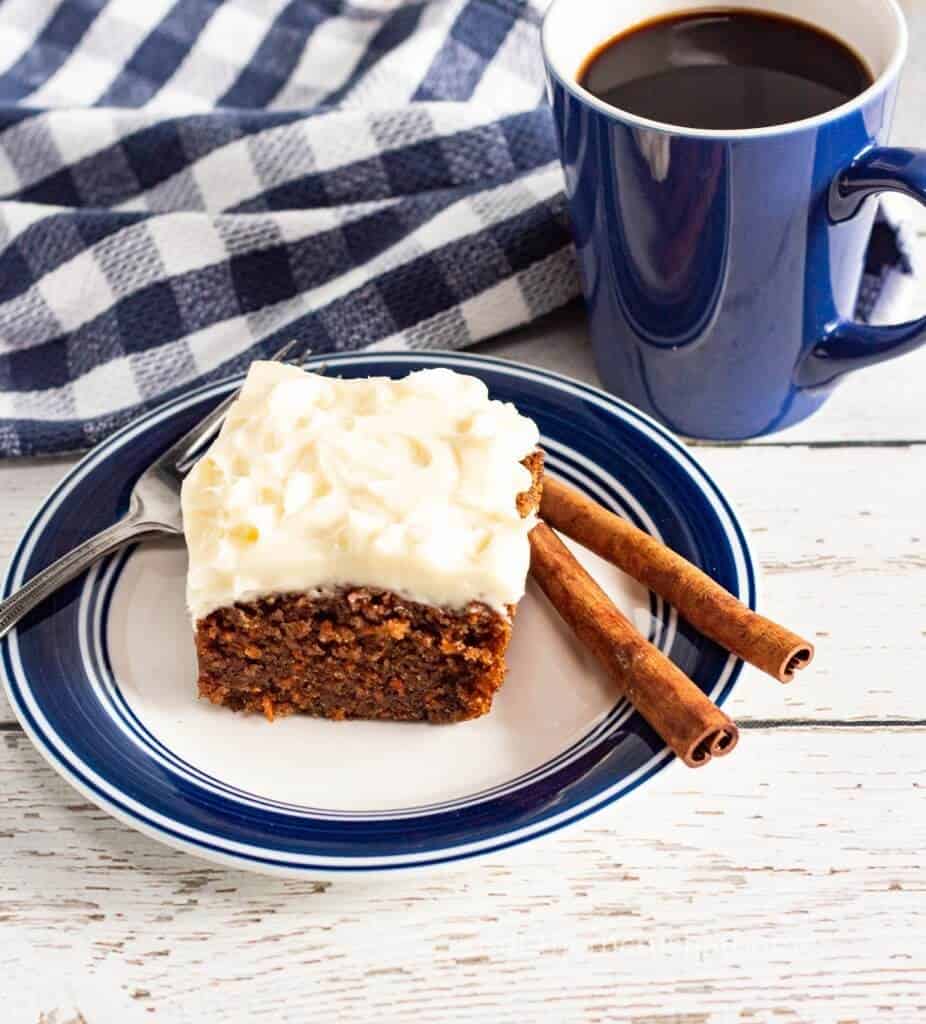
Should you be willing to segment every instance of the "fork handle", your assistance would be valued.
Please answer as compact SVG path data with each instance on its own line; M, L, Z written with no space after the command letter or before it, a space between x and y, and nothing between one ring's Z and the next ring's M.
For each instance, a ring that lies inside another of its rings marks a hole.
M99 559L134 540L161 535L171 531L152 523L138 520L129 515L89 538L38 573L0 604L0 641L17 622L36 606L66 583L78 576Z

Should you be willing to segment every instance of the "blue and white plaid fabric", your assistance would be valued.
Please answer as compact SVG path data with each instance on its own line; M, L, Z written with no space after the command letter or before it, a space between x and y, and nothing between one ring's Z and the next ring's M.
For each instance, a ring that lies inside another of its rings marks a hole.
M229 374L293 336L317 352L365 347L457 348L527 322L564 303L578 292L551 123L544 105L538 27L543 0L8 0L0 4L0 455L60 452L87 447L143 409L205 380Z

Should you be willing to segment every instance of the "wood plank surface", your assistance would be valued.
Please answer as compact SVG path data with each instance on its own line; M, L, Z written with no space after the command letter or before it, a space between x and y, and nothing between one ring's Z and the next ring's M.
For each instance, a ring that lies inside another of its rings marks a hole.
M5 858L0 883L0 989L8 1021L34 1021L54 1007L74 1007L88 1024L143 1019L192 1024L221 1021L558 1021L682 1022L919 1021L926 1015L926 900L925 729L790 729L746 730L734 756L693 773L676 763L638 792L580 826L498 858L423 877L396 876L363 882L292 882L221 869L160 846L85 804L42 763L23 734L6 732L0 745L0 827Z

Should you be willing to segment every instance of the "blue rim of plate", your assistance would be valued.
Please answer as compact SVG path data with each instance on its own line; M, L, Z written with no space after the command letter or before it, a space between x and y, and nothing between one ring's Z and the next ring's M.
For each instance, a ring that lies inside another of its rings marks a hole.
M548 762L512 780L457 800L385 811L341 811L283 804L225 784L176 756L138 720L121 693L107 653L106 626L112 596L129 552L108 558L28 616L0 647L6 693L22 726L47 761L89 800L142 832L207 859L252 870L300 876L419 868L496 852L564 827L632 792L675 757L641 718L622 700L582 738ZM304 364L344 376L401 376L417 368L441 365L482 377L494 397L513 402L539 424L550 468L674 547L754 609L756 600L754 567L744 534L723 494L693 457L668 431L641 412L598 389L555 373L489 357L447 352L364 352L314 357ZM5 595L87 535L105 527L126 510L132 484L144 467L239 382L239 377L203 386L150 412L103 441L67 474L35 515L12 557L2 589ZM692 630L656 598L651 599L651 637L718 705L726 701L743 664Z

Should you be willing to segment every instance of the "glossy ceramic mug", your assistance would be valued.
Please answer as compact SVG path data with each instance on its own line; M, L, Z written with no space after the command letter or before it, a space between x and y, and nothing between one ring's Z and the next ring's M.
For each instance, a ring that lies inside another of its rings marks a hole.
M814 118L767 128L721 131L675 127L638 117L602 102L577 83L577 72L589 54L604 41L651 18L725 5L700 0L553 0L542 29L543 51L597 365L605 386L686 436L722 439L748 438L781 429L815 412L844 373L906 352L926 341L926 318L895 326L869 326L851 321L876 203L865 198L890 189L926 201L926 152L885 147L907 38L903 15L894 0L739 0L731 6L793 16L836 35L863 58L875 78L872 85L853 100Z

